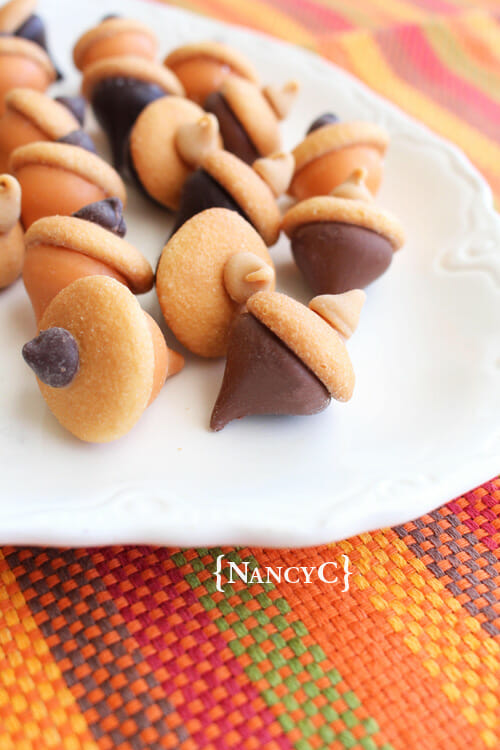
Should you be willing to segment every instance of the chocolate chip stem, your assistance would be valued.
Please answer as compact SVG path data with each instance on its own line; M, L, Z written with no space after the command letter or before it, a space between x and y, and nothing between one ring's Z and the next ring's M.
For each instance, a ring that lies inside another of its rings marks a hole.
M82 127L83 127L84 123L86 106L85 99L81 96L70 97L66 96L60 96L55 98L55 100L64 106L72 113Z
M91 137L82 129L78 129L73 131L58 139L58 142L77 146L86 150L92 153L97 153L95 145Z
M70 385L78 372L80 362L78 344L70 332L62 328L54 327L45 330L23 347L22 354L24 359L40 381L53 388L62 388Z
M85 206L71 215L73 216L94 223L112 232L120 237L124 237L126 233L126 226L123 215L123 204L119 198L114 197L92 203Z

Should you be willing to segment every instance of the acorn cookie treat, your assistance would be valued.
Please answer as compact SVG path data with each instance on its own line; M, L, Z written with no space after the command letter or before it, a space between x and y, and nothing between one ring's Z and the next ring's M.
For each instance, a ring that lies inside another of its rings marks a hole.
M4 111L4 97L12 89L18 87L27 87L43 92L56 80L57 73L49 58L42 48L33 42L16 37L0 36L0 116Z
M315 120L306 137L293 151L295 159L295 173L288 192L297 199L301 200L318 195L327 195L338 185L345 181L357 167L365 167L367 174L366 183L372 194L376 194L381 183L384 157L389 141L386 131L374 123L364 122L338 122L334 115L325 114Z
M286 191L293 172L293 156L282 152L258 160L251 167L234 155L217 147L218 127L214 115L204 115L199 121L182 126L178 131L176 141L178 151L184 161L197 169L186 180L183 187L174 232L194 215L208 208L221 207L236 211L258 231L268 246L272 245L277 241L280 231L281 215L275 199Z
M81 276L100 275L111 276L127 286L135 294L143 294L153 287L153 272L149 263L136 248L123 239L126 231L121 202L114 198L87 205L71 216L51 216L40 219L31 226L25 236L26 256L23 272L23 280L38 321L47 306L60 290Z
M80 124L70 109L62 103L32 89L24 88L15 88L8 92L5 98L5 112L0 118L0 170L7 169L10 154L18 147L35 141L55 141L75 131L80 129Z
M12 153L9 164L9 169L20 182L22 190L22 220L26 230L35 220L48 216L70 215L87 204L99 201L109 197L118 197L124 205L126 201L126 191L122 180L112 167L97 155L78 146L67 143L36 142L20 147Z
M184 224L165 246L157 269L156 286L161 309L167 324L179 341L192 352L203 357L217 357L226 354L229 330L234 319L239 313L247 298L257 291L273 290L275 276L273 264L265 245L257 232L238 213L222 208L213 208L198 214Z
M351 398L355 380L352 365L344 342L356 329L365 296L359 289L342 295L327 295L314 298L307 307L285 295L274 292L259 292L247 299L247 311L236 318L229 336L226 367L220 392L213 410L210 426L212 430L219 431L230 421L251 415L309 415L318 413L329 405L331 398L344 402Z
M126 154L129 133L138 116L147 105L155 100L168 95L183 96L184 89L174 74L160 65L146 59L129 55L100 60L90 65L85 69L82 87L83 94L91 104L96 118L106 133L112 150L114 166L121 171L126 161Z
M126 55L131 55L149 60L155 60L158 49L158 40L155 33L147 26L139 21L115 16L110 16L103 19L100 23L84 33L75 44L73 51L73 58L75 66L82 72L90 64L102 59Z
M348 180L334 190L330 196L317 196L298 203L285 213L282 228L291 240L292 252L296 262L315 294L336 294L352 289L365 287L386 271L390 264L395 251L404 245L404 233L400 222L392 215L376 206L369 191L364 184L365 169L357 169Z
M103 276L92 276L76 280L54 298L41 319L39 335L23 347L23 358L36 374L40 390L50 410L63 426L82 441L97 443L109 442L123 436L135 425L147 407L158 395L167 377L173 375L183 367L183 357L167 348L164 337L154 320L143 311L135 297L125 286L114 279Z
M129 168L136 181L150 198L172 210L178 210L182 187L194 167L183 156L179 147L179 140L183 137L178 134L186 132L183 126L197 123L204 115L203 110L193 102L184 98L169 96L157 100L148 105L139 116L131 131L129 141ZM213 148L213 134L210 130L207 148ZM198 148L206 148L201 141ZM216 136L220 146L220 137Z
M19 220L21 209L21 187L14 177L5 174L0 176L0 289L7 287L17 279L21 273L24 260L24 236L21 224Z
M175 73L183 85L188 97L202 106L209 95L220 88L226 78L231 74L258 84L258 75L252 64L240 52L225 44L214 41L202 41L181 46L169 53L164 61L164 65Z
M238 76L230 75L225 80L220 89L209 95L204 104L204 109L217 117L225 149L251 165L259 157L267 156L281 149L281 138L278 121L286 117L298 91L298 85L294 80L281 87L268 87L262 91L253 83Z
M43 20L34 13L37 4L37 0L11 0L0 7L0 34L18 37L28 40L38 45L50 56L48 49L45 27ZM58 80L63 77L56 68L56 73Z

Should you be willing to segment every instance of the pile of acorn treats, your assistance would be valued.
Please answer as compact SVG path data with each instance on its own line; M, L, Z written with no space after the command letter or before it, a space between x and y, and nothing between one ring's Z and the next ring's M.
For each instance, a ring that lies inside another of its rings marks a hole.
M37 320L38 335L23 347L23 357L36 376L41 393L58 421L82 441L105 442L119 438L130 430L170 377L183 369L184 357L168 348L158 324L142 309L136 297L155 286L165 322L180 343L199 357L226 357L225 372L209 425L217 432L232 420L250 415L308 415L324 410L332 398L344 402L352 397L355 377L345 342L356 329L365 296L362 289L386 271L405 238L399 220L376 205L373 198L381 181L388 134L372 122L341 122L331 113L320 115L291 154L281 150L280 121L287 116L299 90L297 82L263 86L251 62L235 49L215 41L200 41L173 49L161 64L157 59L158 41L154 32L138 21L110 15L77 39L73 52L75 66L82 72L81 96L51 98L45 92L60 76L47 50L43 21L36 15L33 0L12 0L0 8L0 173L0 288L9 285L21 274ZM176 215L174 231L163 250L155 273L140 251L125 240L123 211L127 198L124 180ZM307 306L275 290L275 271L269 249L283 232L289 237L294 260L315 295ZM114 167L97 155L92 140L83 128L87 102L109 140ZM285 193L296 201L283 215L277 201Z

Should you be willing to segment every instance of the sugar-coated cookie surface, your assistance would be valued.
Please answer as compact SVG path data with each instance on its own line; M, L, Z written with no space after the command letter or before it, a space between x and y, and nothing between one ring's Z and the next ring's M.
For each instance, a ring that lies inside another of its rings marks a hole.
M220 208L213 208L198 214L184 224L165 246L157 269L156 287L162 312L168 325L181 343L196 354L207 357L223 356L226 350L228 333L231 323L241 307L231 299L224 284L224 267L229 258L238 253L248 252L257 256L272 268L273 264L264 242L250 224L235 212Z
M73 250L82 253L114 268L125 277L131 290L136 294L141 294L151 290L153 283L153 272L150 264L145 258L133 245L93 222L70 216L52 216L43 218L32 224L26 234L25 241L27 251L41 244L52 246L56 248Z
M4 110L4 97L13 87L29 87L42 92L46 90L50 84L56 80L57 72L45 51L38 45L28 40L12 36L0 36L0 115Z
M39 387L50 409L62 425L80 439L89 442L106 442L119 438L131 429L143 413L149 401L153 385L154 361L154 347L147 320L137 300L124 285L106 277L86 277L78 280L61 291L47 309L40 323L40 331L56 327L68 330L77 342L80 358L80 369L70 387L55 389L39 381Z
M95 154L81 147L67 143L35 142L19 148L12 153L9 162L9 169L18 179L22 188L22 220L26 229L35 221L46 216L61 215L70 215L87 204L115 196L125 205L127 198L125 186L117 172L106 162Z
M91 64L98 60L111 58L125 54L131 54L153 60L156 56L158 48L158 41L155 33L146 25L136 20L118 17L111 17L104 20L99 24L85 32L77 41L73 50L73 58L75 65L79 70L83 71Z
M141 184L149 195L161 204L173 210L178 208L182 186L193 169L181 157L176 146L176 137L179 126L199 120L204 114L202 109L192 101L174 96L169 96L157 100L148 105L139 116L130 134L130 154L134 169Z
M183 84L187 96L198 104L202 105L211 93L218 90L229 74L234 74L258 84L258 75L252 63L237 50L230 46L222 43L210 40L186 44L170 52L164 60L164 64L176 73Z
M374 195L378 191L382 177L383 159L389 140L387 132L375 123L357 121L353 122L330 122L328 117L326 123L318 126L314 123L303 141L299 143L293 151L295 162L295 173L291 183L289 193L299 201L317 195L324 195L346 180L356 168L364 167L367 172L367 186Z

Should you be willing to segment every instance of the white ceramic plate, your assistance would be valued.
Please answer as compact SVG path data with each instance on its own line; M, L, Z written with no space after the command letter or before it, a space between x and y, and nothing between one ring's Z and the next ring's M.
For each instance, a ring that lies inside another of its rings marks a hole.
M168 382L159 398L129 435L115 444L95 446L80 443L63 430L47 410L32 375L19 356L22 344L36 333L30 307L20 282L0 295L0 542L80 545L113 543L308 545L336 540L365 530L410 520L493 476L500 467L500 219L494 212L490 189L457 148L441 140L337 68L300 49L245 31L166 7L133 0L121 0L113 6L97 0L43 0L39 10L46 19L57 60L69 74L57 93L77 93L79 80L70 62L70 47L79 34L109 11L134 16L154 26L162 41L162 53L189 40L216 38L234 44L254 61L266 81L283 82L293 75L303 83L300 99L284 130L285 144L292 148L315 115L331 109L344 119L372 119L386 126L392 138L380 202L403 219L409 241L387 274L370 288L360 327L349 345L358 379L354 397L348 405L335 404L318 416L297 418L251 418L232 423L218 435L208 431L210 413L220 384L224 363L189 359L183 373ZM170 218L130 189L129 238L155 263L169 228ZM286 238L274 250L280 288L304 301L310 296L292 262ZM160 319L154 293L142 298L145 308Z

